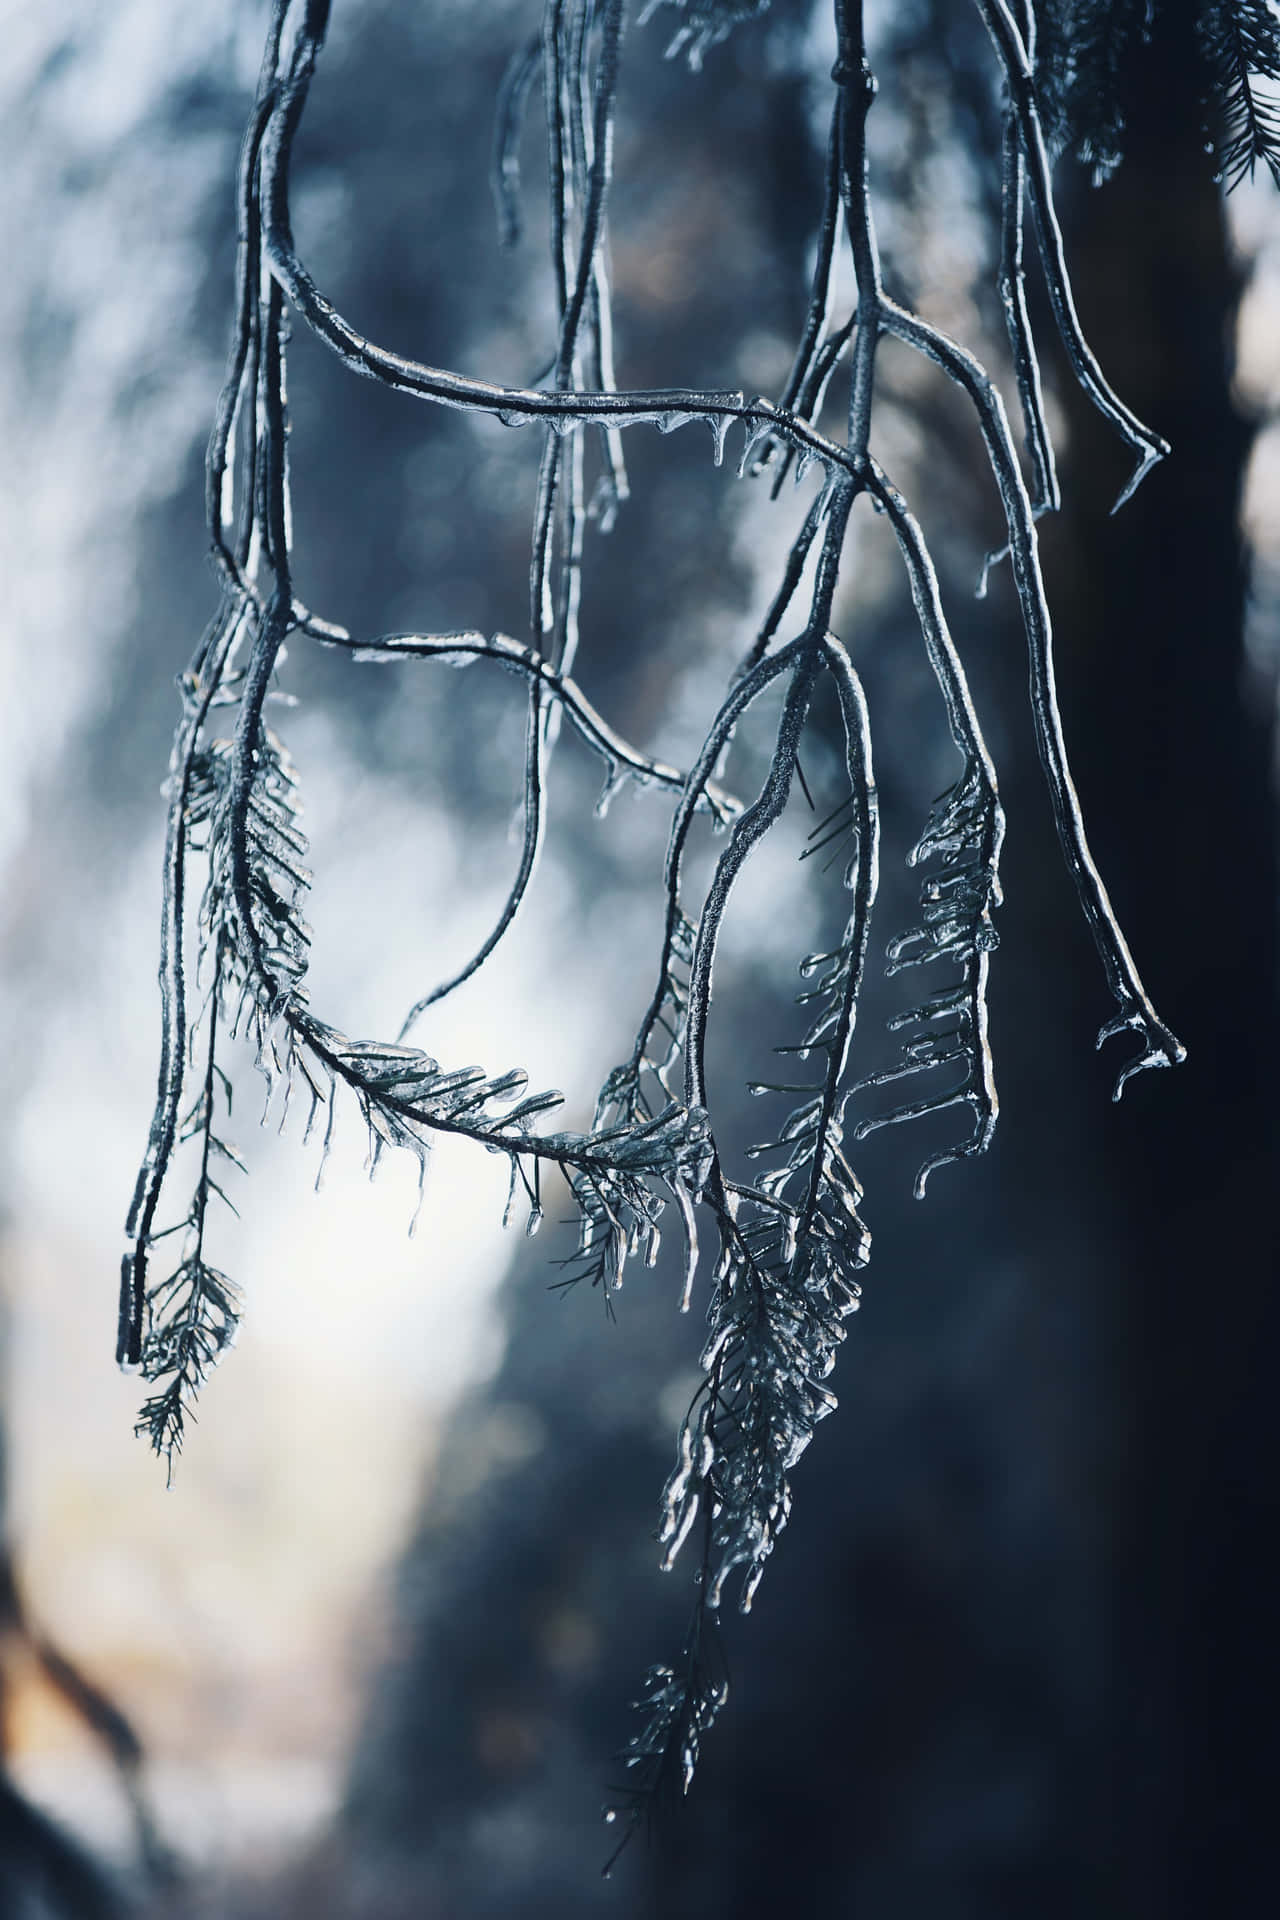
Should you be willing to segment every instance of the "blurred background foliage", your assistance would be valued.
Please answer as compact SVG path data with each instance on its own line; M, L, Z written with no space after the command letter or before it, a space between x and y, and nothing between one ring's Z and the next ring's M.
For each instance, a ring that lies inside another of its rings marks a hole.
M1049 355L1066 504L1042 529L1066 720L1095 849L1135 952L1190 1060L1110 1106L1108 1068L1089 1051L1104 999L1039 786L1011 583L972 595L999 514L975 434L943 385L884 348L877 444L926 526L1000 774L1010 830L991 1016L1004 1114L991 1155L909 1198L924 1141L888 1130L859 1150L874 1257L834 1382L842 1404L798 1470L796 1513L747 1632L728 1622L733 1695L684 1810L601 1881L603 1803L643 1669L677 1643L687 1597L656 1570L655 1509L702 1342L668 1269L628 1282L611 1325L595 1295L548 1293L562 1245L502 1238L500 1170L441 1150L412 1243L412 1172L364 1183L353 1126L314 1196L314 1158L257 1131L253 1075L238 1087L244 1225L226 1230L249 1300L241 1347L211 1386L172 1491L130 1431L137 1386L109 1366L120 1224L151 1095L162 779L180 670L214 597L202 564L201 459L230 314L233 163L265 25L261 6L51 3L5 9L2 612L2 1214L6 1749L0 1884L6 1914L90 1914L91 1853L123 1903L146 1914L338 1917L857 1914L861 1920L1248 1912L1264 1884L1276 1714L1272 1484L1277 1050L1273 751L1280 505L1280 220L1261 185L1224 206L1206 156L1188 7L1169 0L1131 84L1128 154L1104 189L1063 169L1062 204L1084 326L1118 392L1175 445L1130 505L1108 517L1126 460ZM516 254L498 251L487 178L494 97L509 53L537 21L530 0L340 0L295 159L297 239L319 282L371 337L495 379L526 381L554 338L537 131L526 136L528 232ZM661 57L674 14L627 35L612 222L621 385L782 385L800 320L820 183L826 8L779 0L690 71ZM315 1004L342 1025L381 1031L474 944L505 890L523 716L514 681L296 654L287 722L314 848ZM298 581L309 606L355 630L523 629L536 439L352 382L299 330L290 364ZM633 497L612 535L589 542L580 681L642 743L687 759L807 502L712 468L704 435L628 435ZM592 772L564 745L539 896L506 949L425 1040L441 1057L522 1064L581 1111L632 1025L656 952L663 819L643 794L594 819ZM887 1L872 11L881 94L869 126L889 285L1003 368L994 280L999 113L977 15L942 0ZM912 917L901 857L953 769L884 529L868 516L852 543L836 619L869 689L886 826L884 925ZM796 965L832 908L795 839L765 856L726 939L713 1084L731 1135L749 1137L745 1084L795 1030ZM52 1645L137 1732L161 1842L140 1845L137 1771L41 1656ZM859 1044L883 1064L885 995L868 991Z

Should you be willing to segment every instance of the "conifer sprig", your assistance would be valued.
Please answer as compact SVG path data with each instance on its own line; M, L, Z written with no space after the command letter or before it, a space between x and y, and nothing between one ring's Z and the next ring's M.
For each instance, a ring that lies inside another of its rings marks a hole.
M1023 284L1028 221L1073 378L1134 456L1125 500L1168 447L1111 389L1081 330L1054 204L1048 146L1070 146L1105 173L1121 149L1124 71L1146 24L1145 0L977 0L1005 97L999 285L1032 485L1024 477L998 383L970 351L892 297L880 266L866 131L875 94L860 0L834 0L837 49L813 274L789 377L778 401L726 388L625 389L615 379L608 245L614 126L626 19L624 0L545 0L539 32L518 49L502 88L492 162L501 240L520 238L519 130L540 91L547 138L554 324L541 371L525 385L505 385L413 359L360 333L315 282L291 234L289 161L328 24L328 0L276 0L238 174L236 323L207 460L207 514L222 600L185 676L169 781L160 964L161 1042L156 1108L128 1222L117 1353L155 1385L138 1424L171 1460L199 1385L234 1337L241 1301L205 1243L224 1161L222 1046L247 1037L282 1125L295 1093L328 1154L340 1101L359 1115L371 1170L388 1147L412 1154L424 1175L433 1140L450 1132L504 1156L531 1229L542 1219L544 1171L566 1182L579 1220L569 1276L615 1293L629 1260L654 1264L667 1207L684 1238L682 1305L695 1288L699 1216L718 1240L701 1385L682 1427L660 1527L666 1564L700 1539L694 1611L681 1658L649 1673L619 1805L624 1837L657 1798L686 1791L727 1691L715 1624L730 1581L747 1609L791 1511L793 1470L834 1401L828 1382L870 1246L847 1144L889 1121L962 1106L970 1129L918 1173L985 1149L998 1114L985 1008L1004 823L995 777L921 527L874 457L878 346L886 334L938 365L967 401L1004 514L1008 560L1026 634L1036 740L1062 846L1116 1008L1100 1038L1131 1031L1138 1041L1115 1082L1184 1056L1147 994L1090 851L1063 735L1035 522L1059 500L1034 327ZM352 1038L314 1012L309 997L308 867L297 776L267 713L292 643L340 646L368 661L488 662L517 677L525 704L523 819L518 866L493 925L464 966L415 1000L395 1040ZM473 411L541 433L526 639L459 630L359 638L311 613L294 588L285 367L290 319L307 326L345 368L418 402ZM408 1034L483 965L513 924L536 876L559 741L571 733L604 767L603 803L627 779L672 806L656 981L628 1055L605 1080L589 1131L544 1131L561 1095L527 1089L524 1073L443 1066ZM583 566L628 499L623 434L706 426L717 467L735 428L738 475L818 480L762 623L748 641L687 770L635 745L587 699L577 674ZM806 1030L788 1046L804 1078L752 1091L801 1096L756 1149L750 1181L724 1162L705 1063L716 957L729 904L754 851L785 817L817 688L833 686L845 740L843 791L805 853L843 862L845 925L832 950L804 962ZM889 945L890 972L950 969L892 1018L901 1058L878 1073L854 1065L852 1045L876 898L879 823L866 702L850 653L833 633L849 526L863 499L889 518L960 766L910 855L923 876L919 921ZM1265 0L1223 0L1201 10L1201 43L1227 118L1220 162L1229 183L1260 161L1277 172L1277 16ZM671 48L693 65L767 0L671 0L682 16ZM749 805L733 797L736 731L752 708L776 695L781 713L768 770ZM725 834L704 898L693 899L686 855L699 814ZM193 1195L168 1229L158 1224L180 1155L198 1161ZM906 1080L913 1096L889 1114L860 1111L866 1091ZM843 436L818 425L833 390L847 397ZM835 262L848 245L855 295L841 299ZM204 873L198 929L190 909L193 870Z
M1259 164L1266 166L1276 184L1280 186L1280 14L1268 0L1215 0L1202 8L1198 24L1199 45L1211 80L1217 169L1229 189L1252 175Z

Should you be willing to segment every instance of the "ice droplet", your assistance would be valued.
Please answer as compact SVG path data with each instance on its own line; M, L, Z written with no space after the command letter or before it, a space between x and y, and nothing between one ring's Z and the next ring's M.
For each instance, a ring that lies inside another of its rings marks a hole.
M605 818L612 800L622 785L625 777L616 766L611 764L608 770L604 784L594 806L595 816L600 819Z

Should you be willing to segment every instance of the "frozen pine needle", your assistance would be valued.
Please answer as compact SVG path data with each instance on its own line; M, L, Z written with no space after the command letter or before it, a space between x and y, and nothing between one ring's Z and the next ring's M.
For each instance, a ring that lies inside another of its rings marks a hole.
M1060 840L1114 1005L1099 1037L1129 1042L1115 1085L1184 1056L1147 994L1091 854L1063 738L1036 525L1060 498L1023 271L1033 243L1070 372L1133 458L1124 498L1168 449L1111 388L1081 333L1053 202L1048 146L1073 146L1105 172L1121 130L1101 0L1069 10L1080 39L1041 58L1026 0L976 0L1004 101L999 279L1030 487L997 383L969 350L894 298L882 279L866 132L875 97L860 0L833 0L839 53L828 86L830 129L811 284L789 376L777 401L726 388L627 390L615 377L609 235L614 129L627 10L620 0L557 0L511 60L499 99L492 174L503 243L521 235L520 131L537 93L547 128L555 333L536 381L506 387L408 358L363 336L317 284L295 245L290 215L290 159L325 36L328 0L274 0L261 75L240 158L236 324L208 451L208 531L222 598L184 677L169 776L160 960L162 1023L157 1102L128 1220L117 1357L151 1385L137 1424L172 1467L200 1386L236 1336L242 1300L212 1257L227 1179L245 1164L228 1138L227 1046L248 1041L282 1126L292 1088L327 1160L339 1105L358 1114L372 1172L388 1149L411 1154L421 1176L438 1137L457 1134L508 1161L511 1212L540 1225L543 1168L559 1169L574 1203L578 1239L558 1287L597 1287L609 1310L630 1264L653 1265L668 1220L683 1248L680 1305L692 1300L701 1242L715 1245L701 1383L682 1426L659 1520L664 1565L695 1557L693 1614L679 1658L648 1673L608 1820L622 1845L656 1803L684 1797L727 1696L717 1619L726 1594L748 1610L789 1518L798 1464L836 1400L829 1383L871 1248L850 1148L875 1129L955 1110L958 1131L918 1169L918 1194L935 1169L986 1149L999 1112L986 1014L1004 821L993 767L920 523L872 451L879 342L887 335L942 370L971 413L1003 509L1005 538L985 568L1008 559L1027 641L1033 722ZM309 998L308 861L297 771L273 727L286 642L345 647L356 661L485 666L515 678L526 716L518 870L493 924L462 968L420 993L394 1041L350 1038L318 1016ZM525 636L411 632L359 637L309 611L297 593L291 547L285 362L290 325L307 327L342 365L414 402L465 409L542 435ZM443 1066L411 1037L504 940L536 880L558 743L568 733L600 763L600 814L623 784L670 806L664 910L654 933L655 977L630 1050L604 1080L589 1131L554 1131L558 1092L527 1089L523 1072ZM815 468L818 480L761 627L745 644L691 766L635 747L576 678L583 570L629 498L623 438L639 426L709 429L711 462L770 487ZM920 878L918 918L888 940L888 971L905 982L891 1066L854 1065L857 1011L876 914L880 821L865 690L832 621L851 519L862 503L888 517L957 759L954 781L935 803L909 857ZM807 1063L799 1076L751 1086L774 1110L743 1176L723 1159L705 1074L714 962L727 907L751 853L782 821L794 788L815 819L803 848L844 924L833 948L800 961L802 1035L776 1048ZM1202 8L1201 44L1221 118L1221 165L1231 180L1261 164L1280 176L1275 99L1280 43L1275 11L1248 0ZM669 51L696 68L729 33L764 14L768 0L653 0L641 15L673 14ZM735 733L751 708L780 695L776 742L759 791L737 795ZM844 750L835 791L807 781L800 757L822 689L839 708ZM690 881L689 837L702 816L724 836L708 883ZM837 379L848 391L841 434L818 425Z

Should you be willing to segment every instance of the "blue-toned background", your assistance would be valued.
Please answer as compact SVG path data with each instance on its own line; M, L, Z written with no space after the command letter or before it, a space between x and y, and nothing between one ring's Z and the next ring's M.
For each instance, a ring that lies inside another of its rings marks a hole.
M158 1829L186 1876L169 1894L146 1890L120 1779L16 1626L3 1643L8 1780L105 1860L142 1912L244 1917L857 1915L857 1920L1149 1920L1260 1909L1273 1785L1276 879L1271 740L1280 553L1280 219L1269 189L1241 189L1226 219L1209 175L1179 6L1168 5L1134 97L1130 156L1105 190L1062 184L1083 323L1116 388L1176 449L1113 521L1125 457L1046 355L1067 505L1043 530L1066 722L1097 857L1154 998L1191 1054L1177 1075L1141 1077L1117 1110L1092 1037L1110 1005L1056 849L1027 714L1021 634L1007 577L971 596L998 506L962 405L886 348L876 446L924 519L1000 773L1010 823L991 1013L1003 1118L988 1160L940 1173L921 1207L909 1187L932 1138L891 1128L858 1151L874 1257L833 1383L842 1403L796 1471L796 1512L748 1622L728 1621L733 1694L682 1815L600 1881L603 1805L645 1667L678 1652L688 1576L657 1573L656 1505L696 1369L706 1285L682 1320L675 1264L629 1278L612 1325L595 1295L548 1293L567 1237L502 1235L503 1168L442 1146L413 1240L414 1170L388 1165L371 1188L353 1112L315 1195L316 1151L256 1129L262 1089L244 1060L234 1132L251 1165L220 1248L248 1294L241 1342L207 1390L172 1490L131 1429L139 1387L111 1366L121 1229L153 1090L162 784L180 671L216 598L203 558L201 464L231 312L234 164L266 22L259 4L3 7L0 329L0 1045L0 1239L6 1538L28 1622L106 1690L141 1736ZM532 0L340 0L296 154L295 226L302 256L355 324L393 348L505 381L531 379L554 338L539 133L526 138L528 233L515 255L498 251L488 187L491 106L510 51L538 21ZM782 386L802 319L831 53L826 9L784 0L689 71L661 58L675 15L628 29L612 217L620 384ZM299 766L315 870L313 1002L348 1031L382 1034L483 935L514 868L523 700L505 676L365 666L295 649L280 727ZM300 332L290 360L298 588L313 609L362 633L471 627L523 636L536 439L353 382ZM623 730L677 763L692 756L810 497L717 473L701 430L627 436L633 495L613 535L589 541L579 679ZM422 1037L432 1053L564 1087L574 1125L635 1027L656 959L665 820L655 797L625 793L598 823L592 769L564 742L540 887L507 947ZM870 124L888 281L1000 364L991 231L999 124L976 14L925 2L874 9L881 94ZM883 940L913 913L902 857L954 768L891 544L869 514L852 539L837 619L868 686L886 827ZM807 820L763 850L726 938L710 1064L727 1139L753 1138L745 1086L797 1030L795 969L841 901L795 860ZM19 1820L0 1826L0 1908L59 1913L32 1885ZM891 989L873 984L857 1043L868 1070L890 1058ZM1238 516L1256 543L1247 609Z

